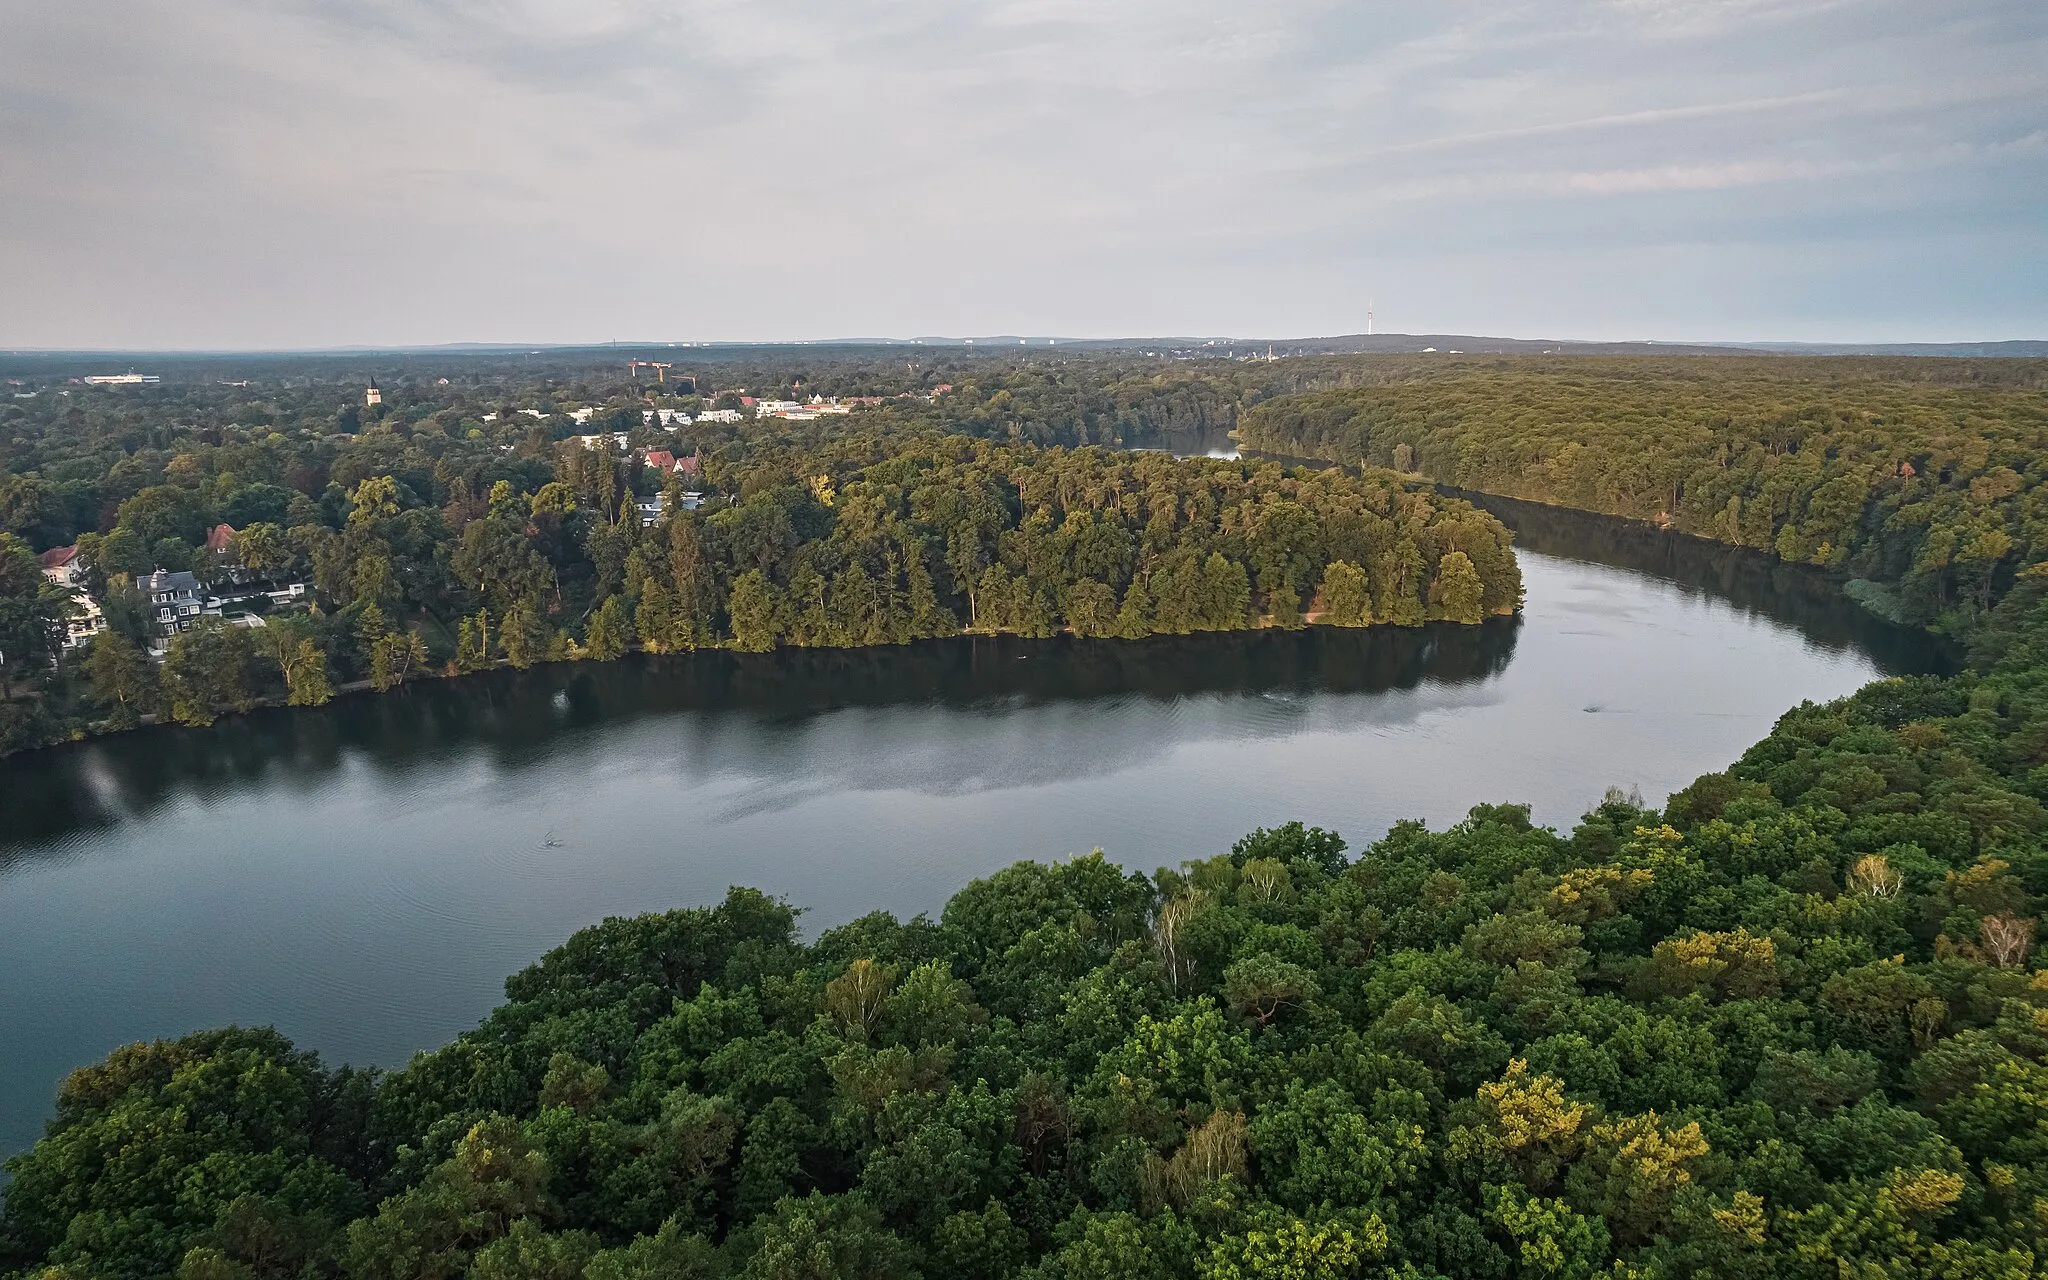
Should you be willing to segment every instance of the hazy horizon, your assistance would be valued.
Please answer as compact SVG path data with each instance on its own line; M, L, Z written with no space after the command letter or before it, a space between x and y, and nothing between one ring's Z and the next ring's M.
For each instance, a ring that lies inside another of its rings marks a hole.
M1545 5L1304 4L1274 12L1206 0L995 0L973 7L928 0L407 0L199 0L46 6L6 2L10 40L0 45L0 176L10 197L0 225L0 347L49 351L273 351L605 344L822 342L888 334L1318 337L1378 331L1571 341L1973 343L2048 337L2048 91L2048 8L2021 0L1972 0L1931 10L1899 0L1567 0Z
M928 346L933 349L990 352L1059 350L1062 343L1075 348L1127 350L1137 345L1178 343L1247 346L1266 344L1317 344L1367 336L1355 334L1233 335L1182 334L1116 335L990 333L970 334L867 335L808 338L716 338L689 340L634 338L530 342L477 340L382 344L350 342L316 346L148 346L0 347L0 356L153 356L187 358L268 356L545 351L714 351L759 348L816 348ZM1474 333L1380 333L1371 336L1383 340L1459 339L1522 344L1556 343L1562 346L1638 346L1693 350L1701 348L1794 354L1803 349L1918 347L1943 348L2048 344L2048 338L2019 335L1933 341L1906 339L1878 342L1773 339L1602 338ZM1355 354L1409 354L1413 352L1387 351Z

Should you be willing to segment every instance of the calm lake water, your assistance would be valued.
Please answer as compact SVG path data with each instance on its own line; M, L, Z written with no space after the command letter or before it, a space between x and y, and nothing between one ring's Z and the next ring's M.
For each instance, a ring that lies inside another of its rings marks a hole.
M720 654L538 670L347 699L317 711L263 713L204 731L157 729L0 762L0 1153L34 1140L62 1074L124 1042L231 1022L270 1023L332 1060L393 1065L471 1025L500 998L502 978L601 916L715 901L730 883L753 884L808 908L813 930L877 909L936 912L960 884L1012 862L1096 848L1143 870L1221 851L1247 829L1301 818L1367 844L1400 817L1450 823L1477 801L1528 801L1541 822L1566 826L1615 784L1652 800L1733 759L1793 703L1845 694L1878 674L1939 666L1927 641L1866 616L1814 577L1731 551L1543 508L1489 501L1518 530L1529 599L1525 617L1469 628L1221 636L1125 643L950 641L869 653Z

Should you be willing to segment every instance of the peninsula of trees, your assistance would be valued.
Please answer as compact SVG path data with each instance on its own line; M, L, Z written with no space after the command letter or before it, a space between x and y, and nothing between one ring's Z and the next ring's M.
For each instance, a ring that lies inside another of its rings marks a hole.
M606 423L625 430L581 433L566 415L491 413L498 429L463 428L461 413L393 411L350 432L231 427L161 430L162 448L111 434L90 449L54 430L41 437L38 471L6 484L19 534L0 534L1 649L12 696L0 702L0 750L157 717L195 724L266 701L317 705L350 681L387 689L427 674L705 647L859 646L979 632L1126 638L1267 626L1475 623L1518 609L1522 588L1508 533L1494 517L1391 472L1358 476L1092 447L1073 450L996 442L866 414L821 422L713 422L679 433L646 408L618 409ZM259 628L208 618L167 628L149 576L161 569L194 574L202 584L303 584L311 609L272 611ZM63 650L65 593L39 576L33 541L76 536L75 569L108 624L90 643ZM73 533L65 508L100 510L102 528ZM143 652L153 635L166 651L158 667Z

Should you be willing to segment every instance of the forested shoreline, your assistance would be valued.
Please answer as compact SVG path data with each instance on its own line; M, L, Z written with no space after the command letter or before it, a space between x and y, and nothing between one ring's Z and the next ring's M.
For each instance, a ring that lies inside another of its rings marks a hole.
M1506 529L1491 516L1387 473L1360 477L1091 448L1073 451L859 427L793 438L747 438L695 456L707 493L690 493L605 437L542 445L529 458L484 452L464 471L426 451L336 460L329 477L374 469L346 489L330 477L326 504L247 476L280 466L259 451L200 450L192 455L195 485L148 487L121 504L113 530L78 539L91 591L116 621L40 681L49 697L14 704L8 744L18 747L80 731L129 728L145 715L196 725L261 704L319 705L347 680L385 691L431 675L706 648L851 647L980 633L1132 639L1269 626L1476 623L1520 608L1521 582ZM205 617L170 638L160 669L143 658L145 566L170 557L225 578L310 579L313 608L270 615L255 629ZM17 672L30 679L53 661L63 615L59 591L38 582L30 550L12 539L0 551L39 616L25 618ZM217 512L264 500L278 518L248 522L216 549L195 550L179 535L207 527Z
M2048 402L2038 361L1942 368L1942 362L1740 360L1482 362L1363 385L1277 396L1250 408L1237 429L1242 447L1274 454L1390 468L1461 488L1641 520L1840 573L1860 601L1893 619L1964 635L2020 573L2048 558L2048 497L2039 462L2048 451Z
M36 1280L345 1276L874 1278L1756 1276L2034 1277L2048 1248L2048 959L2035 930L2048 882L2048 576L2034 572L1978 624L1970 668L1958 676L1885 679L1838 703L1797 707L1738 761L1651 808L1613 793L1567 835L1531 826L1525 807L1483 804L1443 832L1404 822L1354 855L1336 834L1288 825L1146 877L1094 856L1014 866L955 894L937 921L870 916L801 941L791 906L738 888L721 905L604 921L507 981L506 1003L472 1032L392 1073L330 1068L270 1030L221 1030L125 1049L67 1079L45 1139L10 1162L0 1266Z
M1966 639L1977 619L2048 546L2043 362L1729 356L1660 358L1314 357L1276 361L1139 359L1128 353L894 357L784 352L694 363L692 375L652 384L574 356L556 365L482 357L411 361L365 406L356 361L310 357L264 361L265 383L210 376L223 359L181 362L176 382L114 390L46 380L0 407L0 753L155 719L197 723L260 704L317 705L338 691L508 665L698 648L890 643L975 630L1127 637L1262 625L1475 620L1502 613L1517 593L1505 532L1485 514L1420 492L1421 480L1621 515L1828 569L1876 613ZM315 609L282 611L259 630L203 621L186 636L162 637L136 583L153 571L189 572L209 591L301 586ZM1259 464L1115 460L1102 453L1232 429L1246 448L1385 469L1355 481L1283 475ZM64 651L65 590L41 581L34 558L71 544L73 577L102 610L106 635ZM795 408L799 419L749 418L750 405ZM173 650L158 667L140 652L150 640Z

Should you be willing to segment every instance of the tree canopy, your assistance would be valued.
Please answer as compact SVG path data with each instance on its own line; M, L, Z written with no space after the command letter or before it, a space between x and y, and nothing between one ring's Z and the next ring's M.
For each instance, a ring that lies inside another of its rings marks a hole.
M2048 453L2048 398L2028 362L2004 375L1981 366L1941 369L1940 362L1701 359L1684 360L1481 361L1353 386L1271 398L1247 412L1238 431L1244 446L1277 454L1414 470L1444 484L1643 520L1844 573L1863 601L1902 620L1966 631L2023 570L2048 558L2048 490L2042 460Z

